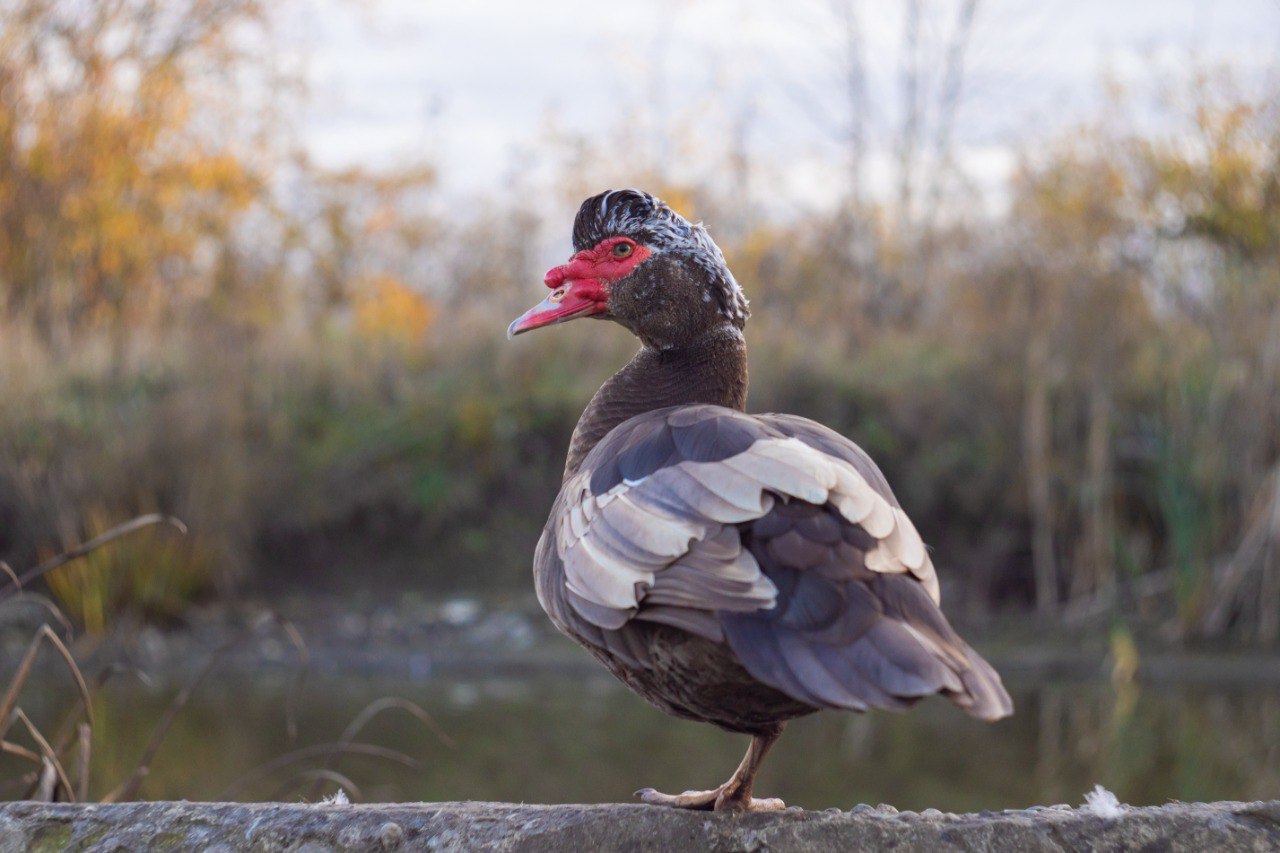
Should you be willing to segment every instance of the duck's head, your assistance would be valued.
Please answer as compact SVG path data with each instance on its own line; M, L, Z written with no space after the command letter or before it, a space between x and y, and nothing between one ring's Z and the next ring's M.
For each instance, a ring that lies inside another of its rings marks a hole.
M584 316L613 320L635 334L645 345L660 349L679 348L722 326L744 327L749 311L747 300L727 266L723 255L700 222L692 224L661 200L637 189L609 190L584 201L573 223L573 255L566 264L549 269L544 282L553 293L510 324L507 337Z

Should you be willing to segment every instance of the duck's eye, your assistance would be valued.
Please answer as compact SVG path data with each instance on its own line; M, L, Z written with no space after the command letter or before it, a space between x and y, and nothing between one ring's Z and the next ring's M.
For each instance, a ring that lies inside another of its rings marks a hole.
M613 245L611 252L612 256L617 259L621 259L626 258L631 255L634 249L634 245L628 242L620 242Z

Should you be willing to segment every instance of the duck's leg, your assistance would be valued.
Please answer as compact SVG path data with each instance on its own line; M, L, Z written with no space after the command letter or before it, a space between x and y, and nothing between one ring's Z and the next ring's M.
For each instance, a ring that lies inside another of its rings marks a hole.
M669 795L647 788L636 792L644 803L686 809L724 811L773 811L785 808L783 801L775 798L757 799L751 797L755 776L763 759L782 732L781 724L768 733L754 735L744 758L729 780L717 788L706 791L687 791L678 795Z

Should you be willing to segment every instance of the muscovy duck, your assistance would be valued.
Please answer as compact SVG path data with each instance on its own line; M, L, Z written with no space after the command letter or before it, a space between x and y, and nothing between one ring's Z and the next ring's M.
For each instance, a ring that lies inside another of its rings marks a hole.
M751 796L756 771L788 720L823 709L905 709L926 695L943 694L974 717L996 721L1013 711L998 674L956 634L939 608L939 586L929 553L877 466L857 444L821 424L791 414L746 414L748 302L704 226L691 223L655 196L636 190L612 190L585 200L573 222L573 258L545 275L551 295L510 324L508 336L581 317L613 320L641 340L640 352L597 391L573 431L560 491L536 549L534 572L538 600L558 629L582 645L634 691L665 712L752 736L747 754L733 776L717 789L670 795L645 788L637 792L646 804L719 811L782 809L782 801Z

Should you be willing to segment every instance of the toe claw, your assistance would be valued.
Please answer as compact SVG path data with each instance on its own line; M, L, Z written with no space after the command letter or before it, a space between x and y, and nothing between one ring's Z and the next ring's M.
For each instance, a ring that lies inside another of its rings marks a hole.
M705 810L712 810L720 789L708 791L686 791L678 795L673 795L660 792L652 788L642 788L635 793L645 803L650 805L684 809Z

